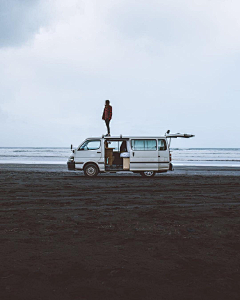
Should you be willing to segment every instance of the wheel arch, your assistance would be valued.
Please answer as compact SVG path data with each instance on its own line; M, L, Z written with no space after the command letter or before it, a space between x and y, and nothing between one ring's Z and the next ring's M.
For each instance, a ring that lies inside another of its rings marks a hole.
M90 164L94 164L98 169L98 172L100 172L100 169L97 163L92 161L90 161L86 162L83 166L83 170L84 170L86 166Z

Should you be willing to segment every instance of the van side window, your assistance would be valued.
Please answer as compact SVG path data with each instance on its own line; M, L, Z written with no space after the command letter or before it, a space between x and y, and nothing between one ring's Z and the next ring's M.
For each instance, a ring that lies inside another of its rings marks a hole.
M99 149L101 144L100 140L90 140L92 141L87 141L82 144L78 150L97 150Z
M147 140L139 139L133 139L135 140L131 140L131 144L132 150L137 151L152 151L157 150L157 141L154 139L145 139Z
M163 151L167 150L166 140L162 139L159 139L158 142L158 149L159 151Z

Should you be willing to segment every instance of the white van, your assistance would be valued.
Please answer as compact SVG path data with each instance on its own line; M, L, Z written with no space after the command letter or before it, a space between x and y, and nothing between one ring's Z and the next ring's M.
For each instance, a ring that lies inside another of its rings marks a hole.
M195 136L190 134L169 134L169 130L165 136L151 137L124 137L120 135L119 137L99 137L86 139L80 146L75 149L72 149L72 154L67 161L68 170L83 170L85 175L89 177L94 177L101 173L109 172L113 173L121 171L129 171L139 173L145 177L152 177L157 173L166 172L174 169L171 163L170 144L171 138L176 138L180 137L185 138L189 138Z

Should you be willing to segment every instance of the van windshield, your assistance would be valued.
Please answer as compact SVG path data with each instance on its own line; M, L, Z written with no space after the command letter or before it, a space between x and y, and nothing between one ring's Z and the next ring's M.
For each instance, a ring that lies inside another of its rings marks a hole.
M90 140L92 141L87 141L82 144L78 150L97 150L99 149L101 144L100 140Z

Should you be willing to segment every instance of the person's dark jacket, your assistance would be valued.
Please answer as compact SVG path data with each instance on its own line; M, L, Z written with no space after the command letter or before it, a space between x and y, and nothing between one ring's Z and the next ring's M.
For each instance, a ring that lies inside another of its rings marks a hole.
M102 117L103 120L109 120L109 122L112 118L112 106L110 105L105 105L105 106Z

